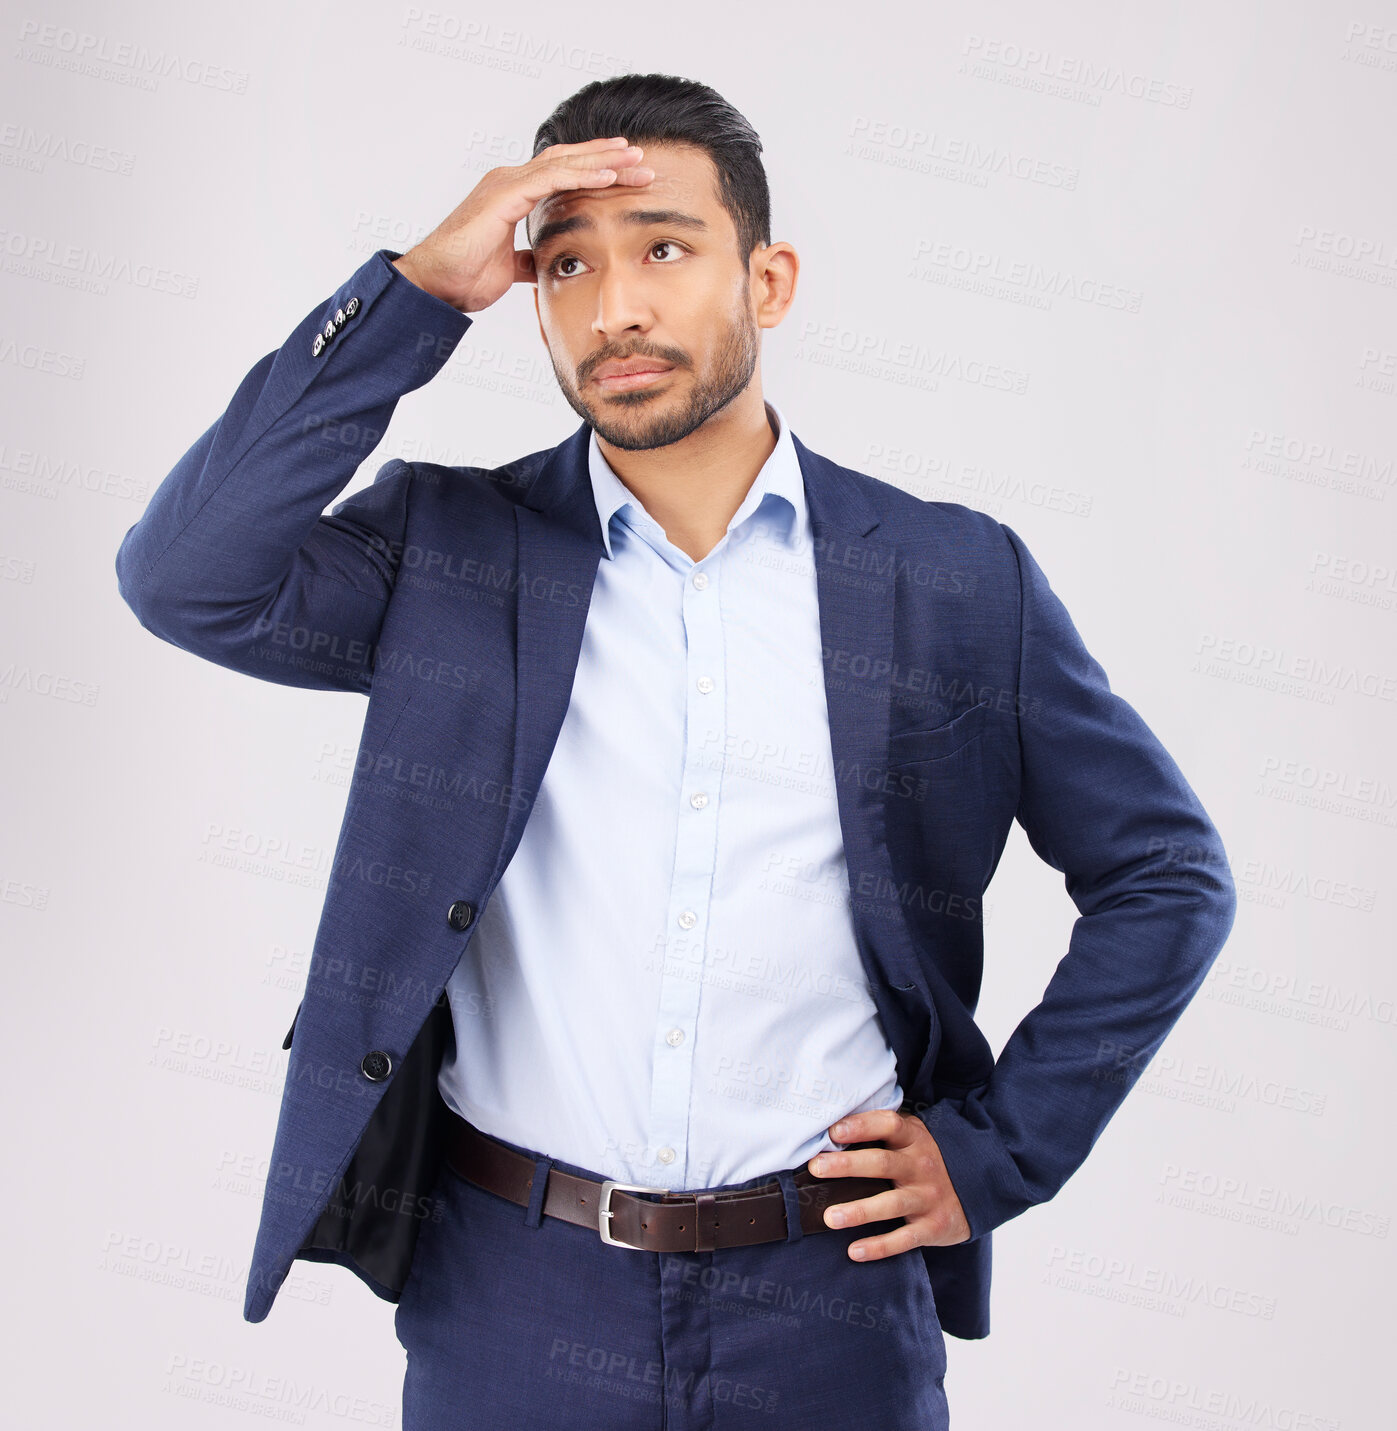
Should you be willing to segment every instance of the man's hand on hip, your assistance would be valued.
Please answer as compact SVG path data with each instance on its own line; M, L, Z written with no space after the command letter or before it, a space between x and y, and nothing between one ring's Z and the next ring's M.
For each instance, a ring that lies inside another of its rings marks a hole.
M923 1245L946 1246L970 1240L970 1229L935 1140L920 1117L889 1109L847 1115L829 1129L832 1139L841 1143L881 1141L884 1147L822 1152L809 1161L810 1170L821 1177L870 1177L891 1180L895 1186L875 1195L832 1205L823 1212L828 1227L850 1227L902 1217L905 1225L893 1231L851 1243L848 1255L857 1260L875 1260Z

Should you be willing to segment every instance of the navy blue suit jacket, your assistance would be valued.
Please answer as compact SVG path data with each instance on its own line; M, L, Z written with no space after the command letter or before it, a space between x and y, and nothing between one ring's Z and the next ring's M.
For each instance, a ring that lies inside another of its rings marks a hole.
M363 732L289 1059L243 1315L263 1320L295 1257L344 1264L389 1301L402 1291L442 1150L436 1072L453 1028L442 992L518 842L566 711L603 542L586 469L589 428L495 469L388 460L366 488L327 510L379 441L399 398L437 373L473 320L406 280L380 249L248 372L225 411L175 465L118 549L119 592L149 632L209 661L267 681L368 696ZM962 1338L988 1335L991 1230L1055 1194L1078 1166L1200 985L1232 926L1236 895L1219 835L1177 765L1091 655L1020 535L990 516L957 504L926 501L816 454L795 438L813 527L830 733L860 956L909 1103L935 1136L973 1236L955 1247L922 1248L945 1332ZM1051 982L996 1058L975 1021L983 954L982 899L1016 818L1040 857L1060 872L1079 914Z

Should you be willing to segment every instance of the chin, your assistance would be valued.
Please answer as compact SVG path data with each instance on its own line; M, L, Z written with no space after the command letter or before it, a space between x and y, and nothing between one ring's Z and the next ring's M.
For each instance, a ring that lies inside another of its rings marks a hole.
M637 414L631 416L611 411L602 414L591 423L599 435L613 446L627 451L647 451L670 445L688 435L688 431L677 431L657 413L650 421Z

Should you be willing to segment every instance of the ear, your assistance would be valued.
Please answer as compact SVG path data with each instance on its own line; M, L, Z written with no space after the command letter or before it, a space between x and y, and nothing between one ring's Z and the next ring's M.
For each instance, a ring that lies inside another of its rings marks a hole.
M796 290L800 265L799 257L792 245L782 240L754 251L751 262L751 271L758 326L762 328L774 328L780 324L792 306Z

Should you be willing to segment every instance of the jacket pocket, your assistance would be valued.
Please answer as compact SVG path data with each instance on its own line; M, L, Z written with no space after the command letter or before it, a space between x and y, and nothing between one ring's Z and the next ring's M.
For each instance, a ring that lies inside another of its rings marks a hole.
M946 723L934 727L895 732L889 739L889 767L919 761L940 759L952 754L980 736L984 731L990 707L989 702L983 702L970 708Z

